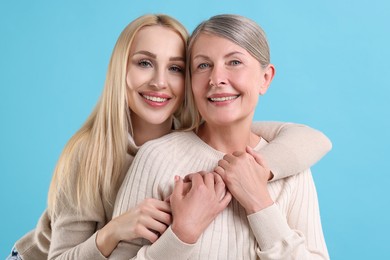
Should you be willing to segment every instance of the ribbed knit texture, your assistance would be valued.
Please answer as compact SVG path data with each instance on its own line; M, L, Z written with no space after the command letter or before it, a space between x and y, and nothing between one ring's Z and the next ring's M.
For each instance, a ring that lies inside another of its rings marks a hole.
M300 174L269 183L269 191L276 204L247 217L245 211L234 198L227 208L210 224L196 244L190 245L183 243L175 236L170 228L151 246L146 240L136 239L130 247L123 242L111 255L111 259L129 259L132 255L139 259L268 259L329 259L321 227L316 191L311 176L310 169ZM175 174L184 177L190 173L202 170L212 171L224 154L207 145L192 132L170 134L160 139L146 143L139 151L119 191L114 210L113 217L119 215L134 207L146 198L152 197L163 200L172 193ZM263 140L255 147L257 151L268 144Z
M97 230L101 229L111 218L112 212L112 205L101 201L101 206L95 211L84 214L63 210L56 219L51 219L45 210L35 229L28 233L16 242L15 246L24 260L61 259L106 259L98 250L95 242ZM252 127L253 132L272 142L261 149L261 153L274 174L274 180L295 174L313 165L331 149L331 144L328 138L319 131L303 125L275 122L255 122ZM163 235L169 239L160 239L154 245L155 250L150 253L156 259L160 256L167 256L161 259L174 259L167 253L160 255L160 251L165 249L168 242L178 238L169 230ZM138 148L129 134L129 146L131 154L135 154ZM177 244L177 248L168 253L174 254L178 251L183 251L183 248L193 248L193 245ZM131 163L133 157L129 154L127 164ZM140 247L133 245L136 251ZM224 234L223 239L228 239ZM154 164L151 160L148 164ZM169 153L164 150L163 154ZM189 169L192 165L187 165ZM165 195L168 190L164 190ZM122 244L117 247L121 248ZM224 259L221 255L220 259Z

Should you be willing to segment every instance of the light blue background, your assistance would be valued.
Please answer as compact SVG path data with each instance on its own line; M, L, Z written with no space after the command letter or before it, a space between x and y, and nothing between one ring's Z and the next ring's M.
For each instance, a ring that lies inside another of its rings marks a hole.
M389 247L390 217L389 201L390 177L389 164L390 128L390 65L390 2L385 0L271 1L219 1L215 0L199 1L105 1L101 0L67 1L1 1L0 6L0 132L0 191L1 207L0 236L0 258L4 258L16 240L35 226L37 219L46 206L46 197L52 173L59 155L66 142L81 125L92 110L101 92L111 51L120 32L131 20L145 13L167 13L182 21L190 31L202 20L219 13L235 13L247 16L259 22L267 33L271 47L272 61L276 65L277 73L269 91L261 100L256 115L256 120L277 120L304 123L321 130L333 140L333 150L312 169L318 190L324 231L331 259L390 259Z

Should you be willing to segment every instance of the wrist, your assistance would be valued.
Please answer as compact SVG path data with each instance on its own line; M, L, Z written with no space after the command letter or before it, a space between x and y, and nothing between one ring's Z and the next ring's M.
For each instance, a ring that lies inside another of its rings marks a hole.
M252 214L260 211L274 204L274 202L270 196L269 194L265 195L264 195L261 200L258 200L245 208L247 215L251 215Z
M183 242L189 244L195 244L197 241L199 237L199 235L192 231L181 228L181 226L174 222L173 221L171 228L174 234Z
M105 256L106 257L108 257L116 247L120 240L116 237L115 232L111 229L109 225L111 223L108 223L108 224L98 231L96 237L96 245L101 254Z

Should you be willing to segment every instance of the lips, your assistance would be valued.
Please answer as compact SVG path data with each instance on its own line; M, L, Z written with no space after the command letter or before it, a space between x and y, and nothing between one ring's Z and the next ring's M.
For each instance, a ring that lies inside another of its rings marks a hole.
M169 100L169 98L158 97L156 96L152 96L141 94L141 96L150 101L155 102L161 103L165 102Z
M143 92L138 94L140 94L140 95L149 106L157 108L158 107L163 107L167 105L172 98L172 97L164 93L154 92Z
M236 99L241 95L235 94L237 95L227 94L215 94L209 97L208 96L208 100L212 102L222 102L231 101Z
M215 102L221 102L228 101L238 98L239 95L235 95L237 96L220 97L212 98L208 98L210 101Z

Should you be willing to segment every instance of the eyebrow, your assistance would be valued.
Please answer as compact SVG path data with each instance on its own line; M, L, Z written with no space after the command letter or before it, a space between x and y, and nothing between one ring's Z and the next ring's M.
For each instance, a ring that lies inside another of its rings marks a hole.
M237 54L240 55L244 55L244 53L238 51L235 51L231 52L223 56L224 58L232 56ZM199 58L204 58L208 59L209 57L205 55L201 54L199 54L195 56L194 55L193 60Z
M157 57L156 55L148 51L140 50L142 51L139 51L133 54L133 56L140 54L142 54L150 57L156 59ZM181 56L177 57L170 57L169 60L172 61L181 61L185 62L185 58Z

